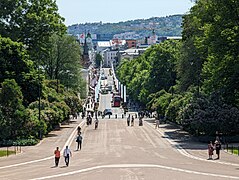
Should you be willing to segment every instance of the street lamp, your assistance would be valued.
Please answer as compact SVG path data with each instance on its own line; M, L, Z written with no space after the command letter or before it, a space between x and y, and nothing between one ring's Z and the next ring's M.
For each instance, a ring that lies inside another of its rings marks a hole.
M41 117L41 89L40 74L40 55L38 58L38 119L40 123ZM39 138L42 139L42 133L40 129L39 134Z

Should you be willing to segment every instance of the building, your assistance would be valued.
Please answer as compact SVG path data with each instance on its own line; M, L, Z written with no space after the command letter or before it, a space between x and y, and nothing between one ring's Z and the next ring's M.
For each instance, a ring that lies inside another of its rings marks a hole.
M138 57L139 56L144 53L149 46L145 47L147 48L135 48L127 49L123 51L120 51L120 56L119 61L120 63L120 60L125 59L131 60Z
M102 51L111 47L111 45L110 41L98 41L96 44L96 49L97 53L101 53Z
M120 51L116 50L108 49L104 51L103 58L104 62L103 60L103 66L106 67L111 67L112 63L114 66L117 65L119 63L118 56L118 52Z
M114 40L110 40L111 48L112 49L117 50L121 49L125 49L126 44L126 40L116 39L112 39Z
M129 49L132 48L136 48L137 44L137 41L133 39L130 39L126 40L127 49L128 47Z

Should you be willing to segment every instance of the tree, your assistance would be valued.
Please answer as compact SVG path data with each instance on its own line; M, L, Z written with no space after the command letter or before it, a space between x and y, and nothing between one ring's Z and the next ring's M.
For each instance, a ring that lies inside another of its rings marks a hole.
M43 42L54 33L58 32L61 34L66 32L66 28L63 23L64 19L58 14L58 8L54 0L40 0L42 1L34 0L10 0L6 1L1 1L0 22L0 34L4 37L10 37L14 41L22 42L28 46L31 50L35 49L39 42Z
M103 60L101 54L99 53L96 54L96 59L95 60L96 62L95 63L97 68L99 68L101 63L102 63Z
M151 48L153 49L148 58L150 62L149 76L148 81L146 87L146 89L148 89L150 93L155 93L163 89L167 91L171 88L170 87L175 85L176 83L176 70L175 65L179 58L180 42L174 41L166 41L162 43Z
M52 80L57 80L57 89L59 84L59 83L63 84L65 87L70 88L79 92L84 93L83 90L84 83L80 73L81 71L81 56L80 47L77 41L72 37L67 35L59 36L55 34L51 37L51 42L48 44L49 50L47 58L43 60L44 68L47 77Z
M19 87L14 79L8 80L10 79L6 79L2 84L2 88L0 92L0 109L2 116L0 124L0 137L3 139L17 138L19 135L25 124L24 122L25 120L24 115L25 117L25 109L23 105L22 106L23 99L23 95L22 95L20 87Z
M180 85L182 90L186 89L191 85L202 86L202 90L208 94L217 93L225 99L227 103L236 105L238 106L239 75L237 69L239 68L238 49L239 30L238 27L239 21L238 19L239 15L238 11L239 3L238 1L230 0L229 1L225 0L216 1L210 0L199 0L191 10L189 14L184 17L183 29L183 57L179 65Z
M0 70L1 68L0 75L0 83L1 83L6 79L15 79L15 80L20 87L24 97L24 105L26 105L36 100L38 95L37 90L38 86L37 81L37 73L33 66L33 62L30 60L29 56L22 43L13 42L10 38L2 38L0 35Z

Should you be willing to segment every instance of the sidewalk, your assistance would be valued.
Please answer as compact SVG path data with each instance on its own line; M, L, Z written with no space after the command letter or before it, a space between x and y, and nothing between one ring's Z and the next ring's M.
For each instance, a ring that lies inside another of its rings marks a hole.
M160 124L160 128L159 129L155 129L154 119L146 119L145 121L157 131L163 135L161 136L168 138L172 145L176 148L180 150L180 149L184 149L186 151L185 155L189 154L189 157L200 160L204 160L208 161L208 154L207 143L203 143L195 141L189 134L181 129L176 125L172 124ZM209 160L211 161L218 162L218 163L234 165L239 166L239 156L235 155L232 154L223 149L224 147L222 144L222 149L220 152L220 159L218 160ZM216 158L217 156L214 151L214 155L213 158Z
M21 153L16 155L12 155L7 157L1 157L0 166L7 166L7 165L20 163L37 160L42 159L49 159L54 157L53 153L57 146L60 150L64 149L67 142L70 143L69 138L72 139L69 137L75 138L76 134L76 129L80 123L84 124L85 120L84 122L78 115L77 119L71 119L69 124L65 124L60 126L59 130L55 130L51 132L39 143L35 146L22 146L21 151L23 152ZM82 131L84 131L85 127L83 124Z

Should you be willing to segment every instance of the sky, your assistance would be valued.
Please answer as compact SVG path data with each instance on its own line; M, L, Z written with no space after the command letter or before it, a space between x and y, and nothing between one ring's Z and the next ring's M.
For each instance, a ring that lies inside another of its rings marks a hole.
M104 23L110 22L111 23L130 20L141 19L147 19L153 17L164 17L170 15L180 14L184 14L188 12L193 5L193 3L189 0L56 0L59 10L60 15L65 18L65 24L68 26L74 24L84 23L88 22L89 23L98 22L102 21Z

